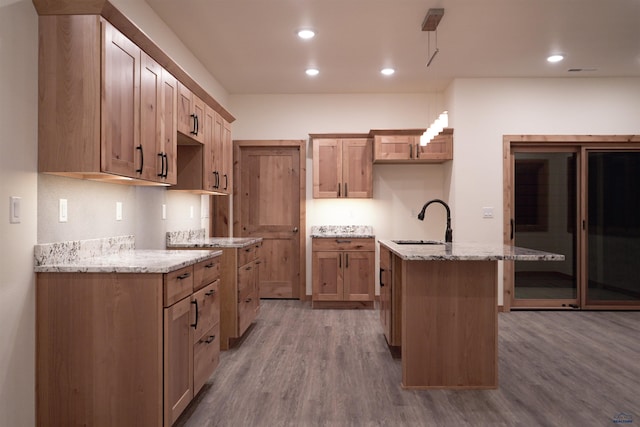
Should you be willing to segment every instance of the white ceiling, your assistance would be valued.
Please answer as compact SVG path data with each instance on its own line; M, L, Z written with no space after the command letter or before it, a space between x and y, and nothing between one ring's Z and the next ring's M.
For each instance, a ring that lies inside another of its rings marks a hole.
M454 77L583 77L640 76L640 0L145 0L149 4L230 94L290 93L394 93L442 91ZM445 8L445 13L436 32L423 32L420 27L429 8ZM318 33L314 39L302 42L295 34L300 27L311 27ZM545 59L550 53L563 52L565 60L557 64L548 64ZM439 52L430 67L426 67L429 51L434 52L436 35ZM392 77L384 77L378 72L387 65L398 70ZM321 74L312 78L305 75L304 69L317 66ZM587 71L567 71L573 67Z

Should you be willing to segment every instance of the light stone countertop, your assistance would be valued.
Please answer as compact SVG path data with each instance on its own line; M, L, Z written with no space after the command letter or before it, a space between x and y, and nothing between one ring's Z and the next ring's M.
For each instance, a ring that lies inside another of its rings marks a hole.
M505 245L493 245L473 243L445 243L434 245L402 245L395 243L391 240L384 239L379 241L381 245L385 246L392 252L404 260L418 261L423 260L434 261L444 261L448 260L459 261L479 261L505 260L528 261L562 261L565 259L564 255L553 253L518 247Z
M182 248L242 248L262 241L262 238L238 237L205 237L205 229L196 229L194 230L189 230L169 232L166 233L166 245L167 249Z
M373 230L373 226L353 225L324 225L320 226L312 226L310 236L312 238L374 238Z
M35 272L95 273L167 273L199 262L214 256L222 255L222 251L198 250L189 251L181 250L130 250L113 254L79 259L62 263L38 265L34 268Z

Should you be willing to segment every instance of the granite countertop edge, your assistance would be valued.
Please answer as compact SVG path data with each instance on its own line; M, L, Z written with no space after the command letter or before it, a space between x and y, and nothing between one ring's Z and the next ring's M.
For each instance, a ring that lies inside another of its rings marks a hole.
M117 254L83 258L65 263L35 265L34 269L36 273L154 273L168 273L222 254L221 250L214 251L210 250L185 251L181 250L132 250L121 252Z
M243 248L263 241L263 238L259 237L213 237L207 238L189 240L177 242L167 242L166 246L168 249L177 248Z
M399 245L390 240L382 239L379 243L404 260L415 261L500 261L504 260L523 261L562 261L565 259L564 255L560 254L507 245L495 245L475 243L446 243L435 245Z
M375 238L375 235L371 234L346 233L336 234L315 233L310 235L311 238L367 238Z

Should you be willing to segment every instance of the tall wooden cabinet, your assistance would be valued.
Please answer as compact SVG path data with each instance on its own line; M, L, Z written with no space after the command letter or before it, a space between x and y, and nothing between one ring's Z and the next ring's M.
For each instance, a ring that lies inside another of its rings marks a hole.
M74 177L107 180L122 177L133 179L137 183L168 183L166 169L175 169L174 159L161 154L175 151L175 146L168 146L166 150L157 151L156 142L162 132L162 117L173 114L175 105L166 105L161 98L162 69L135 44L102 18L95 15L39 16L39 136L38 171ZM168 143L175 143L175 139L170 139Z
M36 300L36 390L37 398L36 417L38 426L90 425L95 426L171 426L192 400L217 366L219 354L219 326L220 302L219 297L220 255L168 273L37 273Z
M375 264L375 238L312 238L312 308L372 308L375 296L375 280L374 276Z
M373 197L372 158L372 141L368 138L325 138L313 136L313 198L369 198Z

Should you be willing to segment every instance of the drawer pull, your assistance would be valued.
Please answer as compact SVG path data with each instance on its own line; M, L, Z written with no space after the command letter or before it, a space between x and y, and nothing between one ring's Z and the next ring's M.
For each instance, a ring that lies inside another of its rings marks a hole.
M191 300L191 304L195 304L195 323L189 325L195 329L197 329L198 321L198 301L196 300L192 301Z
M214 268L215 267L215 263L210 263L206 265L205 264L205 268L210 269L210 268Z
M380 287L383 287L384 285L382 277L383 273L385 270L384 268L380 268L379 271L379 279Z
M252 251L253 248L249 248L245 249L245 252L249 252Z
M252 300L252 298L247 298L245 301L245 303L250 303Z
M351 243L351 240L337 239L336 238L336 243Z
M248 266L244 269L247 271L251 270L253 268L250 266Z
M212 343L215 339L215 335L212 335L207 338L207 339L203 341L204 343L208 344Z
M210 296L215 295L216 291L215 290L211 290L207 292L206 291L205 296Z
M191 276L191 273L187 272L183 274L178 276L177 277L178 280L182 280L187 278Z
M261 261L260 260L256 260L255 263L256 265L261 264Z

